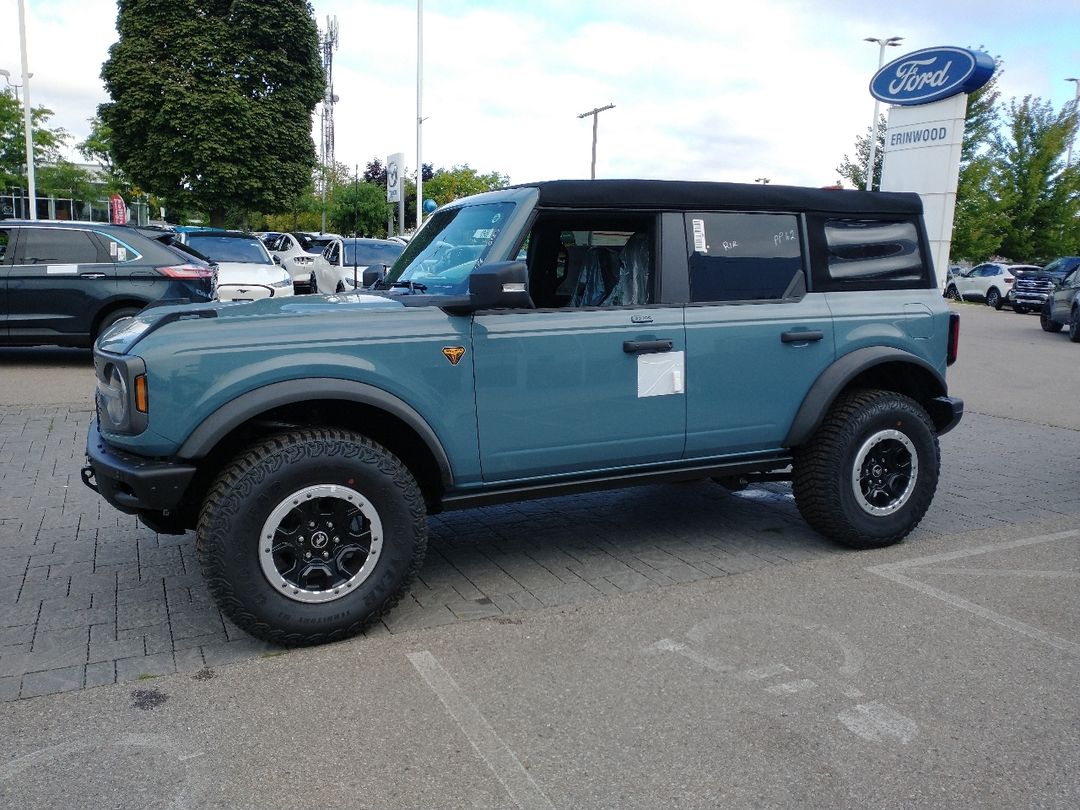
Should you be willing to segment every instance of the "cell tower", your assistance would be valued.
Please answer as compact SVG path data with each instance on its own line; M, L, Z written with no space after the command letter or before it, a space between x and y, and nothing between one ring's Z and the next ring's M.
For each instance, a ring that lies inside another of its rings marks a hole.
M327 17L326 28L321 36L322 62L325 74L325 84L322 117L322 163L328 167L334 165L334 105L338 98L334 93L332 68L333 60L333 53L339 46L337 17Z
M332 68L333 53L338 47L338 26L336 16L332 18L328 16L325 30L320 35L320 45L325 76L325 85L321 116L321 163L323 168L322 189L323 204L322 221L322 232L326 230L326 210L327 179L328 173L335 164L334 147L334 105L339 99L334 93Z

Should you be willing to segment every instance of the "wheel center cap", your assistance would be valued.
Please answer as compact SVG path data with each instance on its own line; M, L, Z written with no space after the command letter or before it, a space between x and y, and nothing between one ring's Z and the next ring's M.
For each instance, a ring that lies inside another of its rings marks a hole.
M320 530L311 535L311 545L315 548L320 549L325 547L329 541L329 536L324 532Z
M875 477L879 477L883 474L883 469L881 465L876 464L872 467L871 474Z

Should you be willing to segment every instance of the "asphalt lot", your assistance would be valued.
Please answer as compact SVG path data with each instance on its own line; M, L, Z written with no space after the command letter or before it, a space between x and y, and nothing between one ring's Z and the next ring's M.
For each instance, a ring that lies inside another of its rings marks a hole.
M1080 804L1078 662L1080 647L1080 346L1040 331L1037 318L962 304L962 345L949 382L968 407L962 425L942 439L943 472L937 498L922 526L900 547L855 553L819 538L802 523L784 485L731 494L708 483L661 486L453 513L433 519L430 559L405 603L365 637L316 649L281 651L247 638L220 619L195 572L191 537L161 538L103 504L77 481L92 383L88 353L54 349L0 350L0 610L0 807L278 807L303 802L364 807L1074 807Z

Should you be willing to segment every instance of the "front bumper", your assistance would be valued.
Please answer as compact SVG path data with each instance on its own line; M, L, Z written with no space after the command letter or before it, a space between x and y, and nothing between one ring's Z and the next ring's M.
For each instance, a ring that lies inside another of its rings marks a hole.
M1014 289L1011 299L1011 304L1025 306L1034 309L1040 308L1045 304L1049 297L1049 293L1039 293L1021 292L1017 293Z
M100 434L96 418L89 425L86 451L87 463L80 472L84 483L120 511L131 514L149 510L158 512L173 509L180 501L196 471L194 466L173 461L146 458L122 451L109 445Z

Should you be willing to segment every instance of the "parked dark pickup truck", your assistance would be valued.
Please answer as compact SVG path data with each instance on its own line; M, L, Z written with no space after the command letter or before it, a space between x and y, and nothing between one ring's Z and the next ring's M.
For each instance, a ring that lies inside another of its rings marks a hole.
M1014 312L1022 314L1034 311L1041 311L1053 291L1069 273L1080 266L1080 256L1068 256L1059 258L1048 264L1041 270L1018 273L1010 298Z

